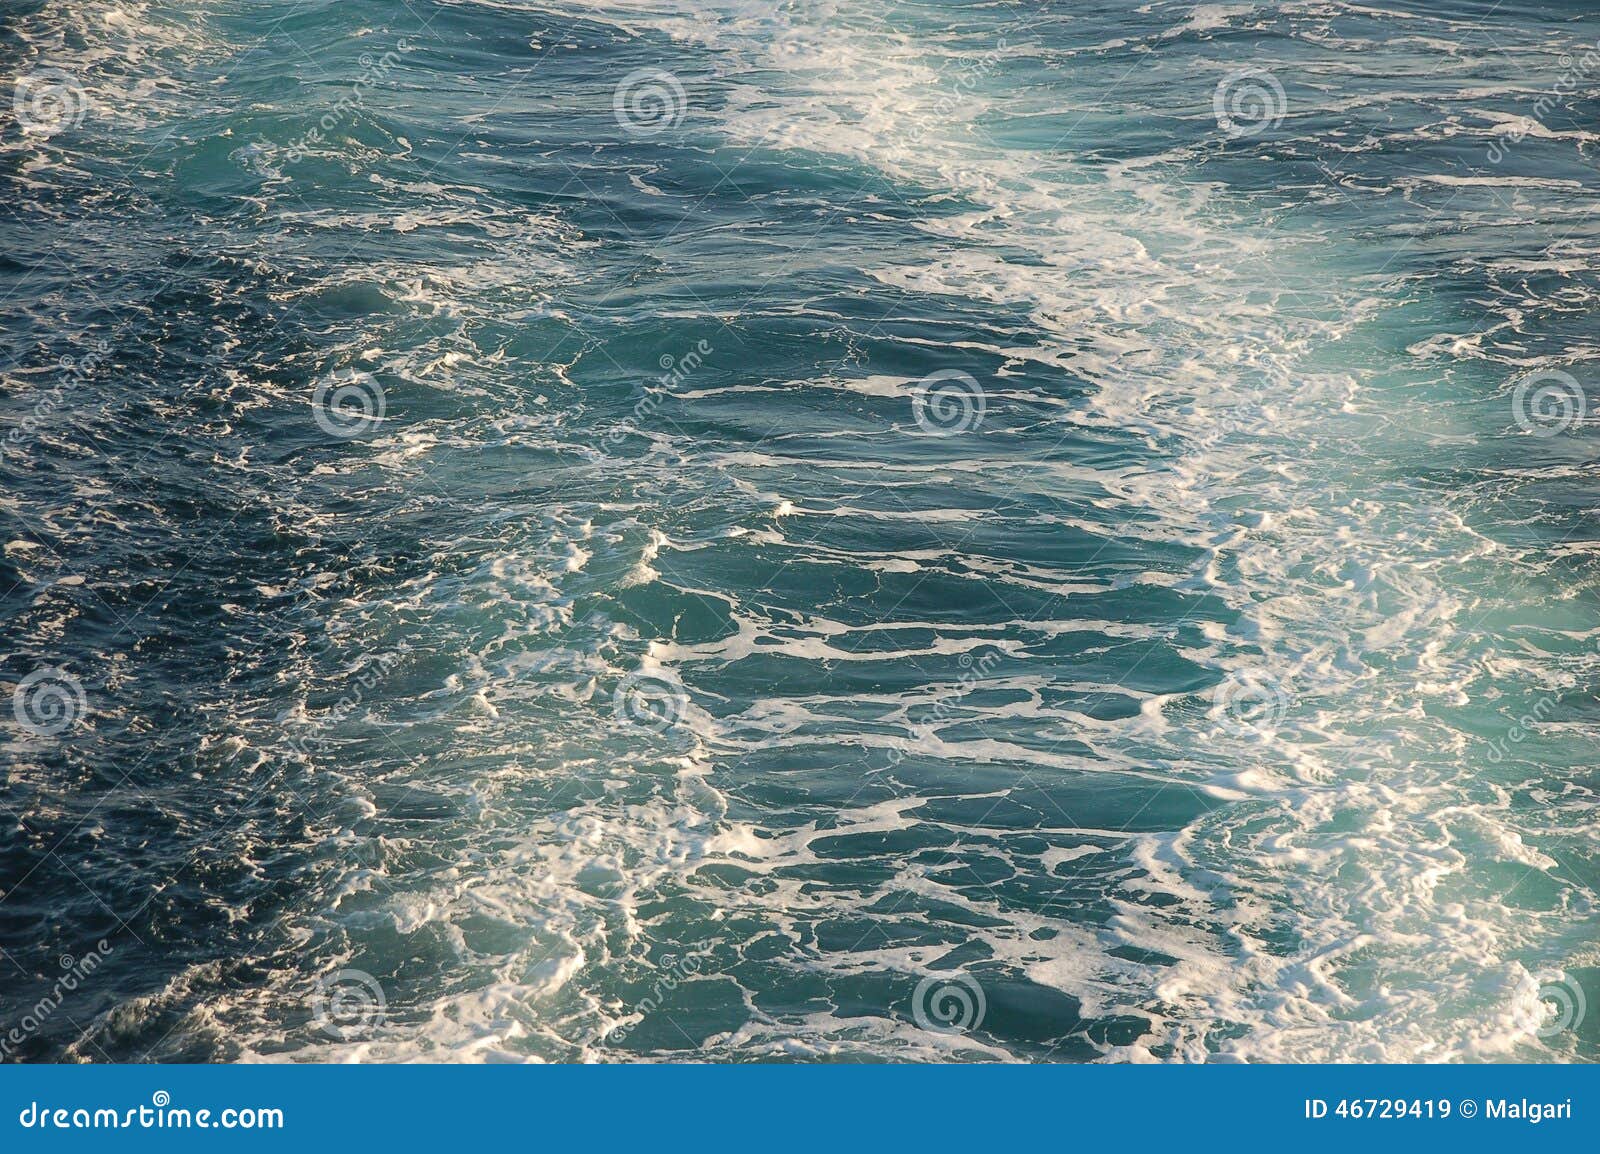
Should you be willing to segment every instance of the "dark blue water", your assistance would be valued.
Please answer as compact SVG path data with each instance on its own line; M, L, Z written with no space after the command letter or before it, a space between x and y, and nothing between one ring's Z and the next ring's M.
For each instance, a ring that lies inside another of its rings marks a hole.
M1573 1060L1595 1055L1595 626L1596 168L1600 19L1572 4L795 3L91 3L0 8L0 56L14 100L0 106L0 319L7 341L0 381L0 679L10 695L0 788L0 1056L25 1060L1209 1060Z

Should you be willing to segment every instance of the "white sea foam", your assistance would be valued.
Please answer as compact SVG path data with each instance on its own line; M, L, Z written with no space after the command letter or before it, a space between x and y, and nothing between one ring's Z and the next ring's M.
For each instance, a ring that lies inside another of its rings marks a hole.
M986 363L992 432L1014 435L1022 414L1050 434L1018 462L974 451L942 458L821 460L791 443L852 432L789 427L759 446L708 444L653 426L643 464L615 465L565 426L580 409L568 370L593 349L579 340L537 366L480 336L492 321L566 319L598 245L551 211L535 215L485 188L374 178L406 211L290 209L282 223L310 236L484 234L482 258L364 264L281 289L283 304L372 287L393 323L338 350L435 400L505 399L493 418L437 415L389 430L320 472L444 520L377 596L322 589L329 644L406 652L421 686L410 715L352 709L348 749L379 768L361 775L328 758L342 807L326 820L324 904L285 915L293 962L242 994L208 963L100 1024L108 1032L181 1012L179 1039L242 1037L246 1058L465 1059L616 1056L607 1035L646 1024L638 1000L671 955L702 947L717 959L686 980L716 986L739 1022L695 1041L707 1056L1019 1057L1001 1043L926 1030L895 1007L847 1016L839 993L865 977L933 975L958 955L1069 999L1081 1020L1124 1025L1126 1040L1083 1043L1108 1059L1476 1059L1534 1053L1538 966L1577 957L1567 928L1592 916L1585 893L1564 878L1539 826L1474 760L1482 749L1457 716L1515 680L1578 688L1595 663L1485 644L1484 619L1539 611L1538 594L1500 586L1519 556L1472 531L1460 510L1391 462L1475 432L1474 415L1443 404L1401 413L1406 357L1334 355L1387 309L1389 284L1338 284L1326 234L1277 226L1244 198L1180 168L1195 152L1079 164L1070 134L1017 146L1001 128L1097 104L1021 26L996 57L1045 82L951 84L984 38L913 36L857 4L639 2L478 5L540 16L582 18L682 46L725 96L696 125L739 153L777 149L873 178L879 220L912 220L918 243L864 250L864 273L886 297L1007 320L893 337L903 352ZM769 586L792 565L846 575L968 582L1029 609L970 619L892 600L870 621L826 578L803 612L691 574L696 553L743 546ZM315 974L365 965L364 949L448 959L448 972L391 978L391 1015L358 1041L321 1037L283 1012ZM904 433L919 377L846 361L806 379L689 380L678 401L883 405L902 414L876 431ZM482 459L505 504L455 522L429 508L452 452ZM1151 40L1204 40L1268 20L1254 5L1147 5L1171 16ZM614 696L630 675L684 688L678 723L662 733L621 720ZM1565 193L1569 180L1427 174L1395 179L1395 189ZM1505 356L1503 323L1414 342L1415 362ZM1094 543L1081 554L988 537L1006 500L1026 501L1029 531ZM1084 434L1126 437L1146 455L1082 462L1036 451ZM1141 688L1136 676L1150 655L1206 674L1193 691ZM279 514L305 532L339 536L343 517L299 502L290 489ZM408 834L365 845L355 826L417 804ZM1130 620L1110 595L1132 592L1176 606L1169 621ZM881 758L851 794L823 776L862 752ZM823 302L784 300L777 311L824 327L840 323ZM304 272L296 242L267 240L262 259ZM304 688L292 688L278 726L316 717ZM1548 888L1548 908L1497 900L1523 882ZM916 671L868 691L846 680L859 670ZM460 760L416 765L408 751L444 743ZM559 472L572 459L600 462L571 493ZM671 517L675 500L715 509L700 525ZM1094 671L1106 654L1129 655L1117 680ZM1046 884L1014 897L985 876ZM1362 14L1359 6L1306 4L1296 12ZM1107 815L1081 823L1063 809L1100 804ZM628 176L654 202L669 181ZM665 634L645 642L634 622L647 613ZM785 981L814 992L774 1006ZM1486 138L1514 129L1480 113ZM589 492L626 467L629 485Z

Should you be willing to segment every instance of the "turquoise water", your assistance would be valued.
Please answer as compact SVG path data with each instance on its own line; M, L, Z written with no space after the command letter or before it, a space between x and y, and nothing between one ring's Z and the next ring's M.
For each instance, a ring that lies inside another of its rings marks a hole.
M4 204L3 679L13 696L0 789L0 1026L26 1023L5 1057L39 1060L1590 1060L1600 1036L1596 955L1594 442L1598 18L1575 5L727 2L92 3L7 4L0 48L15 99L0 116ZM94 953L104 960L64 995L52 991Z

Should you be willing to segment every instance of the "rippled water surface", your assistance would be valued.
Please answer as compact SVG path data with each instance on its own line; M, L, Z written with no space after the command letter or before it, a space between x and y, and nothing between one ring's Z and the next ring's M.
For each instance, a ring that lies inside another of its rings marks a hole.
M18 1027L2 1056L30 1060L1592 1060L1600 1039L1595 748L1600 642L1595 586L1600 16L1580 3L866 3L855 0L206 0L200 3L6 2L0 9L0 320L7 340L0 378L0 684L12 698L0 739L0 1027Z

